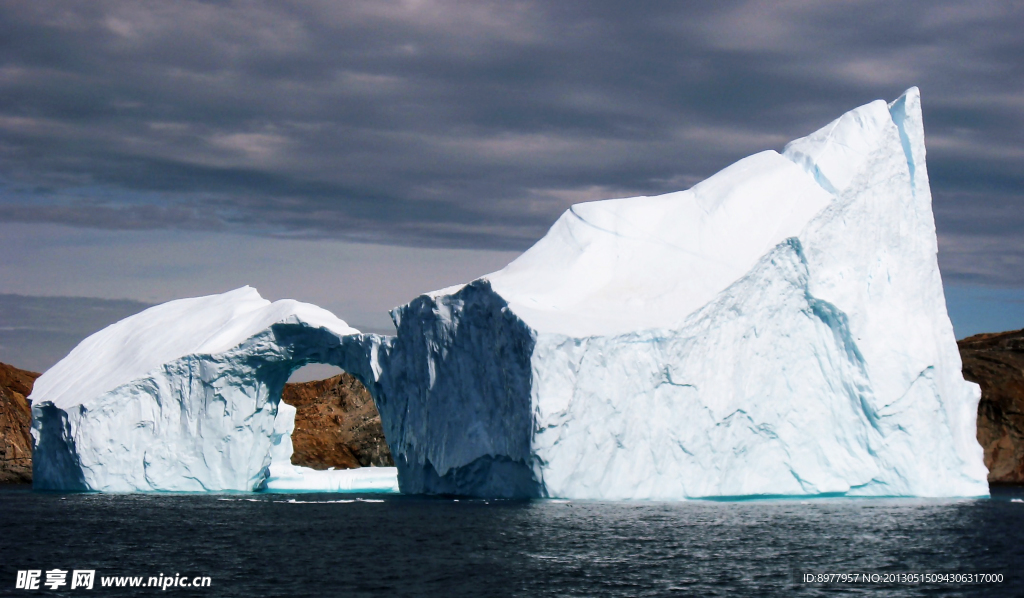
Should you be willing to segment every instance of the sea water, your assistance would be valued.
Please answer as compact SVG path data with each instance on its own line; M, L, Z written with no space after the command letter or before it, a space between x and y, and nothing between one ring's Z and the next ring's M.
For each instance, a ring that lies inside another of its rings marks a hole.
M820 596L840 594L902 596L1024 596L1024 488L995 490L992 499L793 499L669 502L513 501L370 494L66 494L34 492L24 487L0 486L0 595L347 596ZM41 583L52 570L69 572L66 585L29 590L17 588L19 571L41 571ZM69 587L73 571L95 571L93 590ZM130 584L137 577L140 588L105 586L101 582Z

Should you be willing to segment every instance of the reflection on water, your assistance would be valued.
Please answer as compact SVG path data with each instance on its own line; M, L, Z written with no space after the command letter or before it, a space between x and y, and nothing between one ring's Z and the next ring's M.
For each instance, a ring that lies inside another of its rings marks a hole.
M894 596L1024 596L1024 577L1017 571L1024 562L1024 489L996 489L991 500L839 499L680 503L559 501L504 501L369 495L145 495L47 494L0 486L0 545L5 549L0 570L0 595L21 595L13 587L18 569L97 569L97 575L210 575L213 590L169 589L177 596L334 596L496 596L833 595L836 591ZM1003 584L804 584L805 573L1003 573ZM107 588L97 588L97 595L116 593Z

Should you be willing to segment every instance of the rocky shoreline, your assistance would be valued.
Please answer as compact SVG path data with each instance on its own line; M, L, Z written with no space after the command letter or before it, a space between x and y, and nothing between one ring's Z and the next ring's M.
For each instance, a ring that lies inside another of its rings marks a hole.
M27 397L31 392L35 380L40 374L19 369L0 362L0 483L31 483L32 475L32 442L30 434L31 422L31 411Z
M978 334L958 342L962 360L964 378L982 386L982 396L978 411L978 440L985 452L984 461L990 472L988 478L990 484L1024 484L1024 330L999 333Z

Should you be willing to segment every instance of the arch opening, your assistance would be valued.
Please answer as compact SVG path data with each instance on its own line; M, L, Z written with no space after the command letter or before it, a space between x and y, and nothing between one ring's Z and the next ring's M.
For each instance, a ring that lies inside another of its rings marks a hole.
M300 367L294 371L282 391L281 402L295 409L293 431L290 435L292 446L290 464L317 470L340 469L355 469L363 467L394 467L394 462L384 434L380 415L371 395L359 379L335 365L312 363Z
M313 362L304 365L293 370L287 382L289 384L304 383L329 379L346 372L335 364L326 364Z
M374 399L363 383L361 374L366 368L366 350L359 337L340 336L323 329L314 329L302 324L281 323L270 326L276 345L284 350L282 359L266 363L256 375L265 381L269 392L268 401L276 404L277 410L271 442L271 460L264 490L370 491L398 491L397 475ZM316 372L338 373L328 378L298 382L289 381L314 376Z

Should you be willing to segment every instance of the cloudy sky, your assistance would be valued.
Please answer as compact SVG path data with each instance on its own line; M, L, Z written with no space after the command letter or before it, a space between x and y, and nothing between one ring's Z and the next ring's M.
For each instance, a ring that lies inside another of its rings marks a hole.
M568 205L584 200L679 191L754 151L777 149L868 100L894 98L914 84L922 91L942 272L957 334L1024 327L1024 40L1024 9L1014 2L811 2L431 1L177 2L0 0L0 248L0 329L26 328L25 308L46 321L45 296L161 301L252 284L269 298L293 297L321 304L356 325L386 330L388 309L424 291L467 280L500 267L539 238ZM59 302L63 310L95 310L95 299ZM18 344L0 334L0 355L18 359Z

